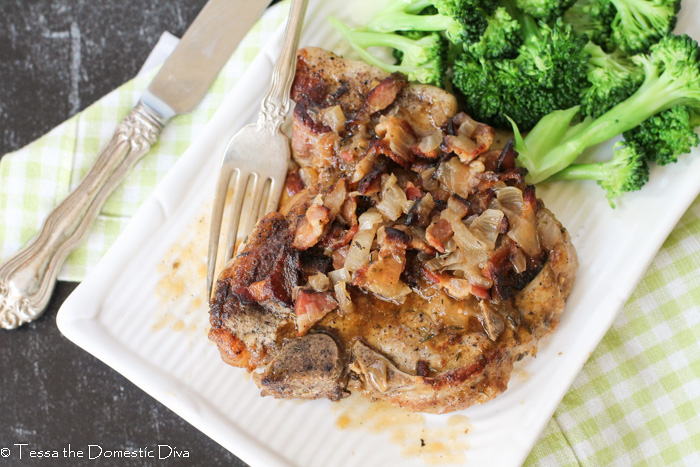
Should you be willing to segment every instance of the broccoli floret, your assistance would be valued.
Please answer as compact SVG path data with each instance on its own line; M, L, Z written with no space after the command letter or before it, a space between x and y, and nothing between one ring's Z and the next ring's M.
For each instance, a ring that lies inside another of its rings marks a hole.
M567 9L569 9L576 0L514 0L517 7L526 13L539 20L547 21L548 22L562 16Z
M658 113L678 105L700 108L700 50L696 41L686 35L678 36L668 35L652 47L649 54L636 56L632 59L644 72L644 81L635 93L596 119L588 117L574 126L570 125L579 114L578 107L552 113L544 117L523 140L517 125L513 125L516 143L515 148L519 155L517 162L529 170L529 182L536 183L546 179L573 163L584 150L631 129Z
M591 86L583 92L581 103L581 112L594 118L600 116L620 102L632 95L641 84L644 76L642 70L636 66L632 60L622 55L618 52L606 53L601 47L589 42L586 46L586 50L590 55L587 76Z
M551 179L560 180L595 180L607 192L606 196L612 208L616 207L613 200L624 193L638 190L649 181L649 169L643 153L633 144L619 142L614 146L612 159L606 162L599 163L573 164L554 175Z
M609 0L618 10L612 23L612 38L615 45L627 54L639 53L648 51L650 47L664 36L672 31L676 23L676 16L680 8L680 0Z
M446 69L447 42L439 33L431 33L418 39L414 39L401 35L390 33L381 33L351 30L334 18L328 18L331 22L365 61L382 69L389 72L400 72L406 74L409 80L428 84L432 84L443 87ZM389 64L377 58L366 50L370 47L389 47L401 51L401 62L397 65Z
M466 51L455 59L452 84L462 95L467 112L474 118L500 128L509 127L507 117L513 118L523 129L530 129L545 115L557 109L567 108L579 103L582 90L588 86L586 71L587 54L584 50L586 39L575 35L571 27L564 25L559 21L550 26L526 16L520 21L524 38L523 44L518 50L518 56L512 59L502 59L490 60L475 56Z
M488 26L478 42L465 46L466 50L475 57L491 58L511 58L517 55L517 51L522 42L521 28L520 23L509 14L505 7L498 7L492 15L487 18Z
M580 35L586 35L594 44L599 45L604 51L610 51L614 49L614 45L612 42L612 23L615 17L616 10L613 4L608 0L579 0L565 12L563 18L565 23L572 25L576 33Z
M396 34L402 35L407 37L411 39L419 39L426 36L432 32L420 31L395 31ZM415 14L422 15L430 15L437 14L437 10L434 6L430 5L428 7L424 8ZM401 51L397 49L393 49L392 53L398 64L402 59L403 55Z
M664 165L676 162L679 155L688 153L692 148L700 144L700 139L694 130L698 123L697 114L690 108L686 106L675 106L649 118L636 127L622 134L626 141L639 147L648 161L652 161L660 165Z
M392 33L396 31L444 31L449 40L457 44L476 42L484 32L487 26L487 15L495 9L495 0L393 0L388 8L377 14L365 27L368 31L386 33ZM432 5L437 9L437 14L419 14L427 7Z

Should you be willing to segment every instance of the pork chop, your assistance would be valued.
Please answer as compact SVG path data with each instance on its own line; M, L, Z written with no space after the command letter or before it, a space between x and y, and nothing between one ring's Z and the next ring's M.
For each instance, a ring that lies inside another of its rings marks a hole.
M556 328L573 284L578 259L568 233L535 195L535 188L525 183L525 170L516 166L512 141L501 147L494 145L494 130L459 111L454 96L439 88L408 83L406 78L314 48L300 49L292 96L295 101L292 146L296 168L290 172L280 212L271 213L259 222L244 248L219 276L211 306L211 340L217 343L226 363L251 370L262 394L282 398L342 398L352 390L415 411L444 413L486 401L505 391L515 361L536 353L538 341Z

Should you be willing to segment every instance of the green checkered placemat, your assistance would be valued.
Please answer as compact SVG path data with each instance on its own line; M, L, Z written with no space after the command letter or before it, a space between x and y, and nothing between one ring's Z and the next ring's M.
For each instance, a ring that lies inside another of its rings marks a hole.
M627 304L570 389L526 461L527 466L546 465L700 465L700 262L700 201L699 197L683 217L663 246ZM151 78L152 73L129 82L25 148L3 157L0 164L0 258L5 258L17 250L33 236L50 210L77 184L111 136L116 125L133 106ZM202 129L247 66L286 15L288 1L271 8L252 30L228 63L204 100L193 113L178 117L169 123L156 146L137 166L125 182L108 200L91 232L87 242L69 257L59 276L63 280L81 280L114 241L135 210Z

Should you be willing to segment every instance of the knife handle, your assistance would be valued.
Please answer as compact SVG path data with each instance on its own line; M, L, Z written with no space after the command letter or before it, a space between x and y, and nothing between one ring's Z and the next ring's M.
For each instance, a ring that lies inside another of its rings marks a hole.
M83 240L109 194L117 187L141 157L147 153L156 141L165 122L161 116L140 102L120 123L110 142L102 151L94 164L80 183L48 216L38 234L24 248L0 265L0 328L13 329L35 319L41 315L48 303L53 290L58 272L65 259Z
M290 11L280 55L274 65L270 89L262 101L258 125L276 130L280 127L289 111L290 107L290 91L296 68L296 53L299 43L300 34L305 16L308 0L293 0Z

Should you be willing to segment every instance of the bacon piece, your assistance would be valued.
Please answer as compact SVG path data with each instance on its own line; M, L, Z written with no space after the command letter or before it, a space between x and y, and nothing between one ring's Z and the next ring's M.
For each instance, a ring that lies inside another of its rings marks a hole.
M453 117L452 122L455 134L446 135L441 147L442 151L444 152L457 154L463 163L469 163L481 154L488 150L492 145L494 136L494 129L486 124L477 122L470 117L465 112L461 112Z
M453 194L448 199L446 208L439 216L434 218L426 230L426 239L429 244L441 253L445 253L445 243L454 235L454 229L450 219L460 220L466 216L470 209L470 203L466 200L458 196Z
M338 306L338 303L329 293L306 290L301 290L298 294L294 309L296 317L297 332L298 336L303 336L319 321Z
M410 240L408 248L423 252L429 255L435 255L436 251L433 247L428 244L426 238L425 230L420 227L413 225L408 226L404 225L395 225L394 228L402 231L408 234Z
M381 187L381 177L387 170L390 161L385 157L377 157L372 161L374 162L368 172L361 179L358 186L358 190L360 194L366 195L374 193L378 193Z
M339 225L335 224L327 235L323 238L322 243L324 247L334 251L339 249L349 244L360 227L357 223L348 229L345 229Z
M420 189L415 186L410 180L406 184L406 190L405 190L407 198L412 201L418 201L423 198L423 194Z
M441 253L445 253L445 243L453 236L453 230L449 221L441 217L436 217L426 230L426 239L429 245L439 252Z
M511 270L512 266L510 260L510 249L507 244L503 244L489 255L486 265L483 269L482 274L493 282L492 288L498 297L503 301L507 300L514 294L507 283L507 276Z
M299 250L305 250L315 245L320 239L324 232L325 226L331 222L331 213L330 209L323 205L320 196L317 196L312 204L306 212L305 216L301 219L297 228L292 246Z
M365 101L360 109L353 118L346 123L346 130L351 132L360 125L365 124L370 120L371 115L383 110L393 103L399 93L407 83L404 76L398 73L394 73L385 78L369 92Z
M518 155L514 148L514 139L511 137L503 148L500 155L498 159L497 172L505 172L511 170L515 168L515 160Z

